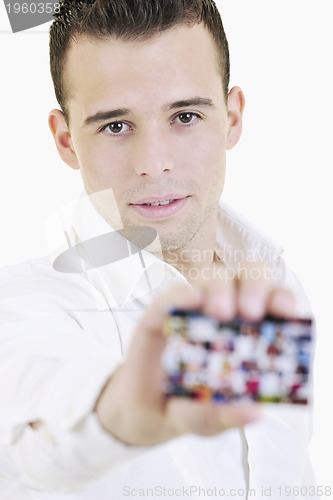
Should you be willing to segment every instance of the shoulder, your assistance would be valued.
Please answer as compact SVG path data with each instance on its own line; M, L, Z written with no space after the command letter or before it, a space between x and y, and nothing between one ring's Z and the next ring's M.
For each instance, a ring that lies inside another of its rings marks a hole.
M78 305L87 304L92 300L91 295L91 285L82 275L61 273L54 270L52 264L46 260L28 260L21 263L0 268L0 304L7 309L14 307L14 304L22 310L38 307L39 310L61 310L70 308L74 308Z
M308 298L297 276L289 267L285 261L283 247L245 217L230 206L224 202L220 201L219 205L217 235L217 242L221 257L228 266L238 266L245 262L260 266L260 268L272 272L272 276L278 286L282 286L292 290L297 298L298 306L298 311L301 316L307 316L311 314L311 309Z

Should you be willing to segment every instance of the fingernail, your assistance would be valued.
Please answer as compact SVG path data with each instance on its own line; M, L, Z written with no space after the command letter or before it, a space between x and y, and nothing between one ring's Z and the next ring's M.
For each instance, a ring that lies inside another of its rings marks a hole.
M225 321L229 321L234 317L235 313L235 303L234 299L231 294L225 293L221 293L217 291L215 294L210 297L208 302L205 308L207 314L211 315L221 320Z
M265 309L265 303L260 297L252 295L245 295L240 298L239 306L240 314L247 317L251 319L258 319L264 315Z

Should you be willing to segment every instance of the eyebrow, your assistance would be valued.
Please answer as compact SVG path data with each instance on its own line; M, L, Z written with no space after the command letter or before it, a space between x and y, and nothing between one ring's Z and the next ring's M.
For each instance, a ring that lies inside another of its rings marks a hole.
M215 106L212 100L207 98L197 97L176 101L165 107L165 109L170 110L181 108L190 107L192 106L199 107L215 108Z
M127 108L120 108L115 110L103 111L99 111L92 115L87 117L84 121L84 126L89 126L89 125L110 120L118 119L122 117L127 116L131 114L131 110ZM192 107L192 106L199 107L204 107L214 109L215 105L211 99L199 97L192 98L179 100L165 106L164 109L168 111L181 108Z
M121 108L117 109L108 111L100 111L88 117L84 120L84 126L88 126L95 123L102 122L109 120L113 120L130 114L131 112L129 109L125 108Z

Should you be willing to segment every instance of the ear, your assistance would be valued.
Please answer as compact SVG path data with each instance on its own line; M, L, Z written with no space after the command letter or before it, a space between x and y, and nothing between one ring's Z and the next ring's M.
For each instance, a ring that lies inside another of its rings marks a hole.
M71 135L63 112L57 109L55 109L50 112L48 121L50 129L54 138L57 149L60 156L64 162L74 169L78 169L80 168L77 157L74 150Z
M227 108L228 116L228 124L227 145L227 149L232 149L237 143L241 135L242 129L242 118L245 105L245 99L244 95L242 91L239 87L234 87L229 91L228 96Z

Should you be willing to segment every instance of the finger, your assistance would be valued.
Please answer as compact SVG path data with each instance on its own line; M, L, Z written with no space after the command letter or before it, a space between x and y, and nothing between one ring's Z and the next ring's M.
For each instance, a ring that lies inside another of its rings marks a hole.
M172 398L168 404L167 413L170 420L174 427L174 433L178 434L193 433L205 436L215 435L232 428L238 428L255 421L259 419L262 413L261 406L251 403L224 404L220 405L209 402L205 403L192 401L182 398Z
M142 332L145 336L150 337L155 336L160 337L164 320L171 310L177 308L177 309L194 310L201 308L204 300L204 293L202 289L196 288L192 288L188 286L178 286L173 288L162 294L148 307L138 326L138 330Z
M243 264L237 281L238 295L238 305L237 303L238 314L243 317L250 320L259 320L265 315L267 307L268 299L272 289L273 283L271 276L267 267L261 264L252 264Z
M273 315L285 318L297 317L297 301L295 296L292 291L284 288L278 288L280 289L273 290L269 296L267 304L267 312Z
M193 289L187 286L178 286L160 295L147 309L137 327L132 339L129 350L126 364L128 368L126 372L128 379L128 384L131 388L131 393L136 395L137 399L142 399L142 401L155 400L155 404L162 401L162 390L163 370L161 362L162 353L166 343L166 339L163 333L164 322L171 309L175 308L191 310L201 308L203 301L203 294L201 290Z
M204 288L205 296L204 295L203 311L206 315L211 316L221 321L230 321L235 317L237 308L236 289L235 279L233 275L228 274L228 269L226 269L219 280Z

